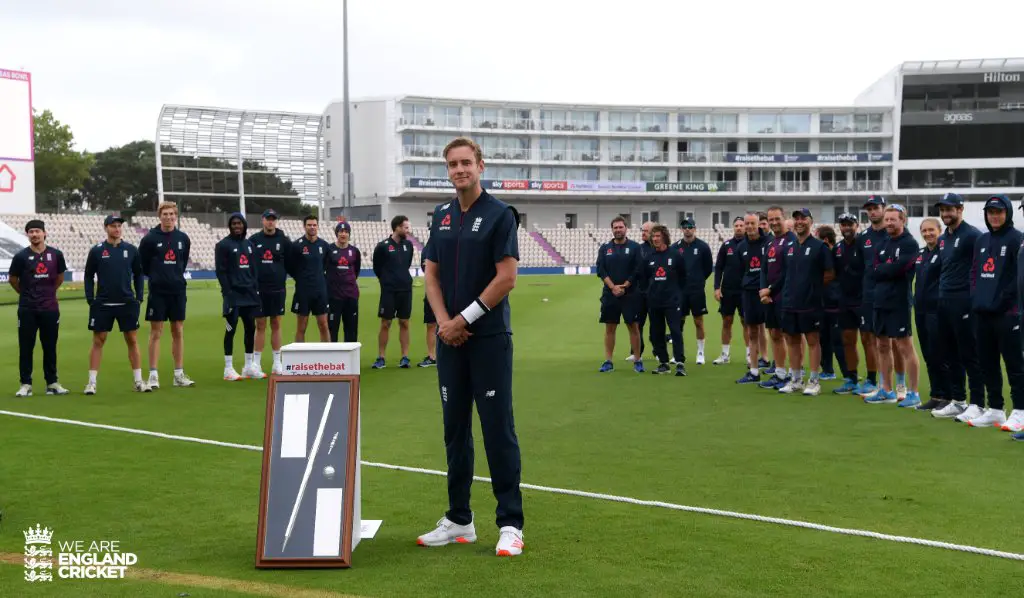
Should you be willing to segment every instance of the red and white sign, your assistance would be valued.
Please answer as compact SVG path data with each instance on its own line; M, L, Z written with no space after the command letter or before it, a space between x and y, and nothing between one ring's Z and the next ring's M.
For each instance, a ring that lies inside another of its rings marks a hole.
M0 68L0 213L15 214L29 214L35 212L34 126L32 107L32 78L30 73Z
M15 189L14 185L17 178L11 167L6 164L0 164L0 193L13 193Z

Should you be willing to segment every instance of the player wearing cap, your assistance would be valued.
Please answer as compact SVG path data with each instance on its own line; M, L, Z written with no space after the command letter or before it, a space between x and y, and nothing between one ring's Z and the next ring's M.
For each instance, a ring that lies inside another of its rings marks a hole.
M617 328L620 320L627 325L632 355L640 355L639 331L637 326L639 305L635 285L638 269L641 264L641 249L639 244L627 238L627 227L624 217L616 216L611 223L613 239L599 247L596 263L597 276L603 284L600 300L600 314L599 321L605 325L604 338L605 360L598 371L603 372L610 372L614 370L613 359ZM638 374L644 371L642 359L635 359L634 369Z
M259 285L257 271L260 262L250 240L246 238L247 222L244 215L236 212L229 217L228 224L229 234L215 245L215 268L222 296L222 316L226 320L223 346L225 363L223 380L234 381L244 378L265 378L263 371L254 367L255 317L260 311ZM244 329L244 367L240 376L233 367L233 341L240 319Z
M832 380L836 379L834 363L838 362L840 371L845 377L847 372L841 330L839 326L839 316L841 312L841 286L837 276L834 276L830 282L825 286L822 297L823 305L823 317L820 332L821 362L821 373L818 380ZM836 232L832 226L822 225L815 230L814 235L826 245L833 260L833 265L835 268L835 248L837 244Z
M356 342L358 334L359 290L357 282L361 266L361 253L358 248L350 244L351 226L347 221L341 221L335 225L336 243L330 246L329 263L327 271L327 283L329 294L329 325L331 342L339 342L339 326L343 329L343 342Z
M329 257L330 245L323 239L318 236L318 217L309 214L303 221L305 234L291 244L290 253L286 268L296 282L291 311L296 314L296 329L295 342L304 342L310 313L315 317L321 342L329 342L330 336L327 317L329 303L326 279L326 272L329 267Z
M749 353L746 363L748 371L737 383L744 384L760 383L760 358L767 350L766 337L764 333L765 309L760 297L761 273L765 256L765 248L770 241L759 228L757 214L748 212L744 218L745 236L735 250L739 254L743 270L742 287L742 307L741 316L748 344Z
M696 237L696 227L693 218L687 218L682 223L682 238L674 244L673 248L685 264L685 270L687 274L686 285L681 296L681 326L685 326L686 315L692 315L696 331L697 347L696 364L701 365L705 363L704 350L705 342L704 315L708 313L706 297L706 281L713 274L714 268L712 253L708 243Z
M936 202L942 221L946 227L938 242L941 271L939 285L939 337L936 341L940 359L947 374L951 403L943 408L932 412L933 416L943 419L954 418L962 414L968 407L967 388L969 384L971 404L984 404L985 387L979 357L971 304L971 274L975 244L982 232L963 219L964 203L960 194L948 193Z
M837 282L839 289L839 311L836 323L841 340L843 360L840 364L844 380L843 384L832 390L836 394L850 394L858 391L858 377L859 357L857 344L858 332L860 327L865 264L861 252L861 242L857 235L859 226L857 216L849 212L839 215L840 236L832 250Z
M783 287L780 294L782 314L782 330L786 337L792 379L778 391L784 393L802 392L806 395L812 396L820 393L819 371L821 362L820 329L823 316L822 312L824 287L830 283L834 275L832 256L827 246L811 234L813 219L809 209L801 208L792 213L794 225L795 241L785 246L783 261ZM807 345L809 379L805 387L802 372L804 341Z
M865 397L864 401L869 404L899 403L899 407L915 407L921 403L918 391L919 365L912 337L911 304L911 290L915 264L919 251L918 243L906 228L906 211L902 205L893 204L885 208L883 220L888 239L875 248L873 266L874 295L872 320L878 350L879 370L881 374L880 387L877 392ZM907 375L906 382L908 390L905 398L900 400L895 389L899 377L892 376L896 353L901 354Z
M720 305L718 310L722 317L722 326L721 339L722 347L720 356L713 361L713 365L729 364L733 319L738 310L742 322L742 283L744 268L740 255L737 250L745 237L744 217L736 217L733 222L734 236L720 245L714 268L714 281L715 299ZM750 352L746 326L741 326L748 359Z
M975 243L972 276L972 309L975 319L977 350L988 396L988 406L976 401L985 397L972 394L970 406L955 419L975 427L995 427L1015 432L1024 430L1024 355L1021 344L1019 300L1016 287L1017 257L1022 245L1022 233L1014 227L1012 203L1005 194L989 197L983 208L988 232L982 234ZM1013 409L1008 421L1004 409L1002 366L1000 356L1005 365Z
M122 240L123 217L109 216L103 221L107 238L90 249L87 258L84 275L85 298L89 306L89 329L94 333L89 358L89 375L84 394L93 396L96 392L98 372L102 359L103 347L115 321L123 334L128 350L129 362L134 374L134 390L139 393L152 391L142 378L141 359L137 338L140 310L143 297L144 278L140 255L135 246Z
M931 411L944 408L949 403L948 376L942 368L942 363L938 356L939 349L936 345L939 332L938 328L939 282L941 267L938 252L938 238L940 234L940 224L936 218L926 218L921 221L920 231L925 244L920 250L915 264L914 307L915 325L918 337L918 343L924 360L929 381L930 399L915 409Z
M268 209L263 212L261 219L262 228L249 238L259 264L256 270L261 304L256 323L252 369L258 378L263 378L262 354L265 344L268 321L271 331L272 363L272 373L283 373L281 319L285 312L287 273L286 264L291 248L291 241L285 233L277 227L279 216L273 209Z
M160 387L158 371L161 338L165 321L170 321L174 367L173 382L174 387L192 387L195 383L183 372L184 346L183 332L187 301L185 272L189 263L190 249L190 237L178 228L178 208L175 202L162 202L158 207L159 225L153 228L144 236L139 245L139 251L144 275L148 277L148 298L145 318L150 324L148 349L149 369L148 386L154 390Z
M30 245L14 255L9 268L9 283L19 296L17 316L18 328L20 388L14 396L24 397L33 395L32 381L33 359L37 335L42 346L44 375L47 395L66 395L69 391L58 382L57 367L57 345L60 317L57 290L63 283L67 268L63 252L47 244L45 226L42 220L34 219L26 222L25 229Z
M771 206L767 213L772 236L768 238L765 247L765 254L761 271L760 293L765 315L765 326L771 339L772 354L775 370L769 379L759 384L762 388L778 390L782 388L791 380L793 370L786 374L786 343L781 326L781 294L784 283L784 253L797 241L794 232L785 230L783 210L780 206Z
M423 306L424 313L423 320L426 336L425 341L427 349L427 355L422 361L418 363L418 367L436 367L437 322L435 314L430 306L428 298L424 295ZM425 255L427 251L426 245L420 255L421 259L420 266L421 271L426 272L426 260Z
M422 546L441 546L453 543L471 543L477 540L469 494L473 480L474 452L471 430L474 401L479 415L493 494L497 500L496 521L500 534L494 551L497 556L518 556L524 549L523 535L524 517L520 485L521 459L512 406L513 348L509 294L515 286L519 256L517 231L520 219L515 209L484 191L479 182L484 169L480 145L463 136L450 142L443 151L448 174L458 198L436 207L427 246L425 288L438 323L437 370L446 448L449 509L434 530L418 537L417 543Z
M372 365L373 370L386 367L386 352L392 320L399 319L399 338L401 353L399 368L410 368L410 361L408 357L410 338L409 321L412 309L412 276L410 270L413 258L414 248L408 238L410 227L408 218L402 215L393 217L391 224L392 234L377 244L372 255L372 266L380 286L380 297L378 309L378 315L381 321L378 337L378 357Z
M651 232L653 251L641 265L637 277L648 286L648 304L652 349L655 356L659 361L659 366L651 373L658 374L666 374L670 372L665 332L667 326L672 341L672 348L676 371L676 376L686 376L684 347L681 331L682 312L681 297L687 287L686 260L681 259L678 250L672 247L668 228L662 225L654 225Z

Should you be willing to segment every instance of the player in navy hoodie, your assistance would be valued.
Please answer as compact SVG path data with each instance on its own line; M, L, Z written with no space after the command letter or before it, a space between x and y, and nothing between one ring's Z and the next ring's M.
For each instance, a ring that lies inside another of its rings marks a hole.
M985 222L989 232L983 233L975 242L973 263L971 272L972 288L971 297L975 323L978 356L988 396L988 408L983 404L984 398L972 394L970 407L955 419L975 427L1002 427L1008 423L1004 409L1003 384L1000 355L1005 363L1014 410L1011 415L1012 425L1005 429L1018 431L1024 423L1024 356L1021 345L1019 307L1016 282L1018 252L1024 237L1013 225L1013 206L1006 195L991 196L984 205Z
M215 268L223 300L222 316L226 319L226 329L224 339L224 350L225 360L224 379L230 381L246 378L263 378L267 375L254 367L255 319L260 312L261 305L257 272L259 261L250 240L246 238L247 224L244 214L234 212L229 218L228 224L229 234L215 245ZM235 370L232 359L234 336L240 319L243 324L245 359L241 377Z
M677 376L685 376L685 357L681 329L682 311L681 298L687 284L685 260L680 259L679 252L669 246L670 238L667 226L657 225L651 229L651 239L654 249L650 255L641 263L637 278L648 287L648 308L649 312L652 349L661 364L651 373L658 374L669 374L668 356L664 331L667 327L671 336Z

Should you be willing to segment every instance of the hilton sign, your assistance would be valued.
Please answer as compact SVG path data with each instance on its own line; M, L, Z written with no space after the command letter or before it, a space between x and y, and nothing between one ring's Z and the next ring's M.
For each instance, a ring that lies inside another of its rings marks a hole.
M983 83L1016 83L1021 82L1021 73L993 72L983 73Z
M1024 72L993 71L989 72L974 72L962 73L958 72L921 75L904 75L903 80L904 86L957 84L1018 84L1024 81Z

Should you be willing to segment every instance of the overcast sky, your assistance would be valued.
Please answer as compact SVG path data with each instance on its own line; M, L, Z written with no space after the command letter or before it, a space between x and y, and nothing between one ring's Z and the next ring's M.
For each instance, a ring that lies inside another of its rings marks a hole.
M710 2L517 0L440 3L423 0L352 0L349 5L351 97L409 94L516 100L682 105L843 105L901 61L1024 55L1019 26L1024 14L1019 1L978 0L949 4L865 0L831 3L795 0ZM319 112L342 93L342 0L1 0L0 67L32 72L34 105L71 124L80 148L95 151L141 138L153 139L159 108L164 103Z

